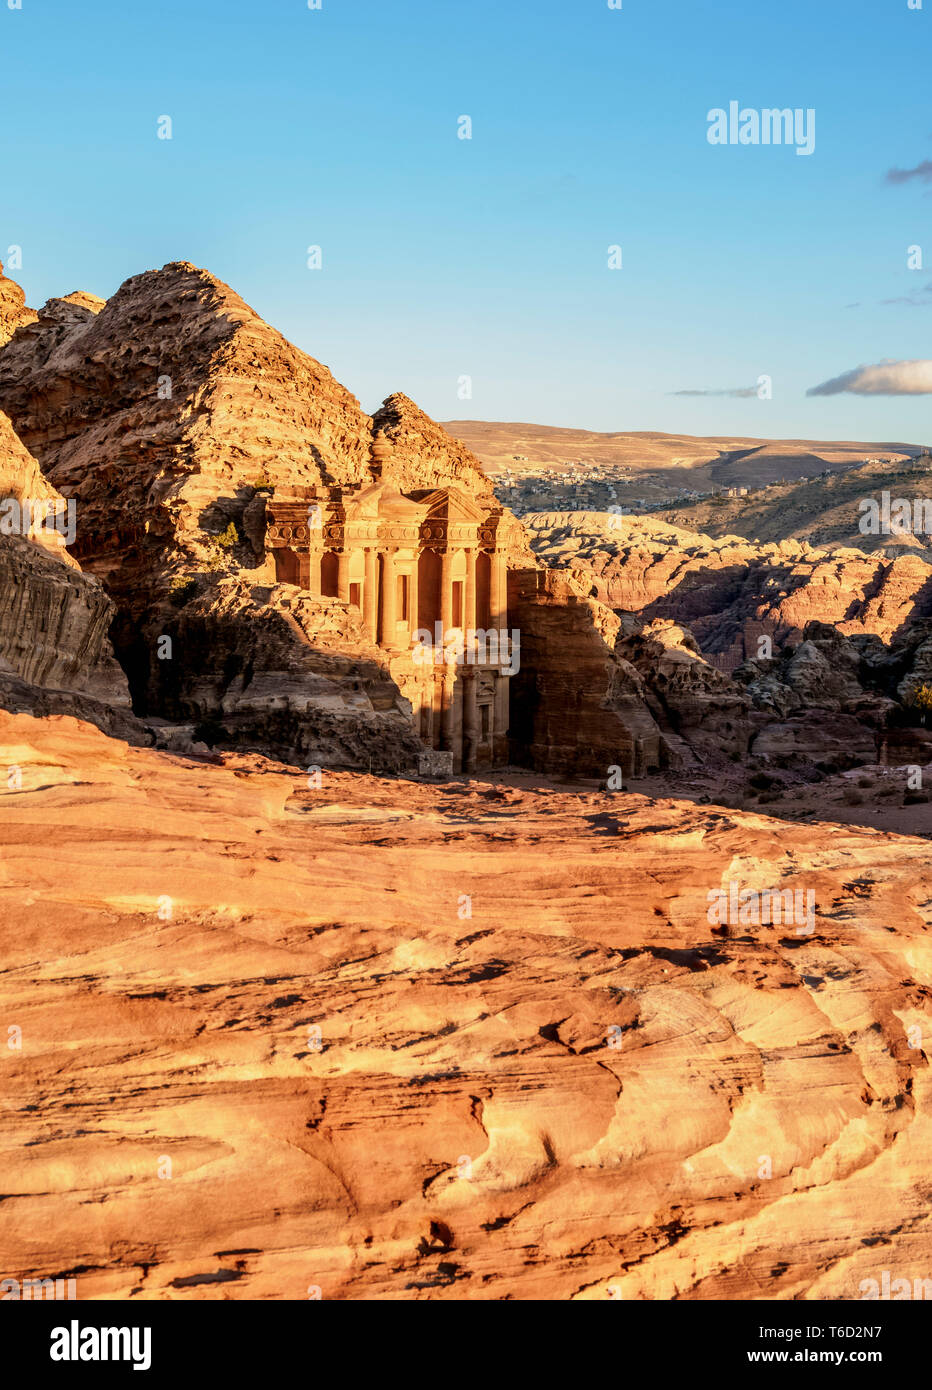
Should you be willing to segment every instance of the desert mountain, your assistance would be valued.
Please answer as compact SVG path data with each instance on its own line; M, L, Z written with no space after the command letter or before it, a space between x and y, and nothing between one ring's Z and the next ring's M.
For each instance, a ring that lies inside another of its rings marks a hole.
M178 568L217 557L209 541L241 517L257 483L274 488L319 483L359 483L366 473L375 425L356 400L323 366L287 342L221 281L188 263L174 263L129 279L106 304L77 296L50 301L27 332L20 332L0 357L0 401L52 483L78 502L81 519L78 553L120 601L147 604ZM417 486L456 484L469 490L491 492L478 464L402 395L389 398L378 418Z
M108 302L76 293L20 316L19 330L0 355L0 400L49 481L77 505L76 553L84 569L101 580L117 607L112 633L140 714L206 726L225 717L232 737L325 761L357 758L384 766L410 761L418 746L396 687L353 614L332 602L315 603L271 583L262 546L264 493L313 485L358 483L366 476L374 434L380 428L393 444L398 482L412 486L449 485L494 500L480 465L403 395L391 396L373 420L323 366L287 342L222 282L185 262L130 278ZM159 640L167 634L175 646L172 662L158 661ZM22 292L2 280L4 300L19 306Z

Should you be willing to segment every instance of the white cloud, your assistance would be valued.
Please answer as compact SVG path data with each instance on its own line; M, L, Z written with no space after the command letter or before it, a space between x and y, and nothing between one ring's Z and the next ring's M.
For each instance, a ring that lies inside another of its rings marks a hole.
M807 390L807 396L825 396L847 393L862 395L911 395L932 394L932 361L919 359L902 361L887 360L875 365L863 365Z

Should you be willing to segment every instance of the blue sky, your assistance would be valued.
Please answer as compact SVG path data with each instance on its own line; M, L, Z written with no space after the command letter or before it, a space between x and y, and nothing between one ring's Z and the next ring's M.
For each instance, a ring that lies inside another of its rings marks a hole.
M329 0L313 12L304 0L23 0L19 11L0 0L4 108L0 248L22 246L22 270L11 270L32 305L77 288L109 296L128 275L181 258L211 269L293 341L329 366L370 411L394 389L406 392L434 417L515 420L603 429L932 441L932 396L806 395L808 389L864 364L931 358L932 285L932 180L884 181L889 168L913 169L932 157L928 73L932 44L932 0L916 12L903 0L715 0L625 0L619 12L602 0ZM787 147L709 145L707 111L735 99L744 107L815 108L816 151L808 158ZM674 395L752 387L763 373L773 378L773 399ZM925 271L907 269L908 246L922 246ZM322 270L306 268L309 244L323 248ZM622 246L623 269L607 269L609 246ZM172 140L157 139L159 116L172 116ZM457 139L459 116L471 116L473 139ZM458 398L461 377L472 378L472 399Z

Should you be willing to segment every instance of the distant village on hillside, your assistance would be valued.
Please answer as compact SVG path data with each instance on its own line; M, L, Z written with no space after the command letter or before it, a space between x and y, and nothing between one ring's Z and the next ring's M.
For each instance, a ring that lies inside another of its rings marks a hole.
M668 477L655 473L632 473L630 466L565 459L557 466L541 464L539 472L518 472L507 467L492 477L497 499L518 516L547 511L623 511L627 514L642 514L669 509L671 504L766 495L770 489L841 475L869 464L894 463L893 459L865 457L812 475L800 475L792 479L782 478L758 487L738 486L714 486L706 490L672 487ZM911 472L932 471L932 449L924 447L914 459ZM661 497L630 497L630 489L644 485L664 491ZM526 455L513 455L513 462L524 465L530 461Z

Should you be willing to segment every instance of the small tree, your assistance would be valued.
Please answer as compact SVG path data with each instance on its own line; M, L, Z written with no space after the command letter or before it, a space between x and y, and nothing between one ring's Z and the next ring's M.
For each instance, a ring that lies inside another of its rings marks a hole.
M231 520L227 527L217 538L217 543L223 550L232 550L238 541L238 533L234 522Z
M906 701L907 705L919 711L922 724L925 725L932 708L932 683L925 682L913 687L909 692Z

